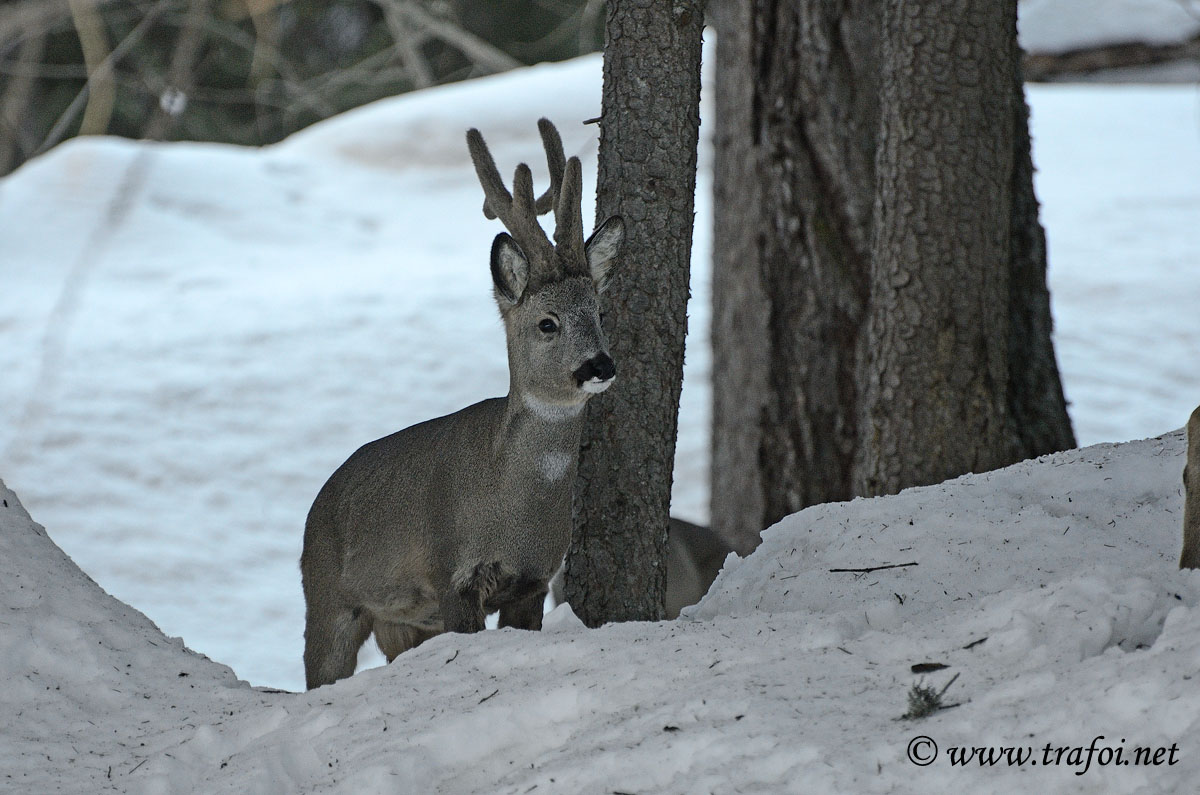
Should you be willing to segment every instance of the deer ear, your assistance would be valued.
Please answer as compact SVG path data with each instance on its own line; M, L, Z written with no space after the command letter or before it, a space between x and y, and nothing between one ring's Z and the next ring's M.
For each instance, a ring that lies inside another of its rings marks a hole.
M528 282L529 262L513 238L505 233L499 233L494 240L491 253L490 266L497 299L501 303L502 308L514 306L520 301Z
M625 235L625 226L621 216L611 216L596 229L585 244L584 249L591 276L598 292L603 292L607 286L611 269L615 262Z

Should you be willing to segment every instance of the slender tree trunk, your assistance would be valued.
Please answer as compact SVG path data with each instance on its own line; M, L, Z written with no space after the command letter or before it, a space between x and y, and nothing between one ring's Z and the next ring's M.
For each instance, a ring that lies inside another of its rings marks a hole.
M879 149L877 154L875 231L872 249L871 302L865 352L862 439L856 462L855 488L862 494L892 493L909 486L935 483L963 473L992 469L1010 462L1011 425L1007 406L1012 189L1015 46L1015 3L992 0L889 0L885 3Z
M1047 256L1045 234L1039 220L1039 205L1034 191L1033 178L1034 171L1028 122L1029 109L1025 99L1019 56L1014 65L1014 155L1011 192L1012 198L1010 259L1008 408L1013 426L1011 460L1016 461L1075 447L1076 442L1066 408L1066 403L1052 341L1053 325L1047 281Z
M702 3L679 0L611 0L607 9L597 220L617 213L626 219L627 234L616 273L603 299L605 322L618 372L617 385L588 404L574 505L575 533L567 562L565 594L577 614L589 626L619 620L656 620L662 617L665 586L665 550L684 348L698 140Z
M810 504L851 498L851 467L858 436L856 358L867 299L877 108L879 0L756 0L752 4L726 3L713 6L718 35L713 297L714 385L712 527L742 553L755 547L761 528Z

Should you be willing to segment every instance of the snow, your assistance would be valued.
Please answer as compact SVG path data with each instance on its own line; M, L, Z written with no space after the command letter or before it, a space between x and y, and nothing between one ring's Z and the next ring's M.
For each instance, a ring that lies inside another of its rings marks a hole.
M340 116L265 150L88 139L70 141L0 182L0 333L0 473L55 539L30 521L13 490L0 492L0 706L0 791L273 792L577 792L826 791L976 790L1187 791L1200 770L1185 738L1196 730L1200 579L1175 570L1181 520L1182 434L1092 447L888 498L817 507L780 522L746 561L731 558L706 601L676 622L583 629L564 606L546 618L547 632L441 636L388 665L305 695L249 686L299 689L303 606L297 567L304 514L325 477L360 443L507 389L503 342L484 260L498 224L485 222L461 132L480 125L503 169L528 158L542 183L534 120L549 114L594 176L596 128L576 124L599 111L599 59L586 58L389 100ZM1179 427L1200 398L1200 274L1193 265L1200 242L1200 164L1194 88L1031 86L1038 187L1049 237L1057 349L1080 443L1121 442ZM697 522L707 517L709 162L707 140L701 151L693 295L673 511ZM922 733L941 745L1087 746L1097 734L1142 746L1184 745L1177 765L1074 768L912 766L904 747ZM925 677L962 705L920 722L900 721L915 662L951 665ZM918 563L859 576L827 569Z
M1200 239L1200 131L1196 88L1186 86L1070 86L1060 84L1029 87L1037 174L1034 178L1049 246L1049 278L1056 329L1055 342L1077 438L1080 444L1131 439L1183 424L1200 397L1200 370L1196 358L1200 343L1200 272L1196 267Z
M548 616L546 632L499 631L437 637L395 662L303 695L248 687L220 665L161 635L142 615L98 589L28 517L11 491L0 487L0 595L6 608L0 640L0 708L15 718L0 733L2 788L25 792L530 792L821 792L994 791L1188 791L1200 768L1188 745L1200 716L1200 573L1176 571L1184 436L1176 432L1145 441L1092 446L884 498L818 506L789 517L765 533L762 547L744 561L732 556L707 598L676 622L618 624L586 631L564 605ZM958 705L921 720L901 720L916 663L948 665L929 678L940 686L959 675L945 695ZM1058 765L952 765L952 747L1018 747ZM1133 758L1138 748L1164 749L1158 766L1084 763L1081 749L1095 743ZM938 743L940 756L924 768L908 762L908 748L930 753L921 736ZM829 570L904 563L911 565L864 574Z
M1174 44L1186 41L1200 34L1200 2L1196 0L1020 0L1018 7L1019 42L1026 51L1037 53L1056 53L1098 46L1139 42L1150 44Z

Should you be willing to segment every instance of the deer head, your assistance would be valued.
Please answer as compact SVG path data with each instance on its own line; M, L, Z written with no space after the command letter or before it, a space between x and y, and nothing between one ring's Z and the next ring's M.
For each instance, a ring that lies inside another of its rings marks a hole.
M512 193L506 188L481 134L474 128L467 132L467 144L485 196L484 215L501 221L509 233L499 233L492 244L490 265L496 301L506 325L512 396L520 395L530 406L581 407L588 396L608 388L616 374L600 322L598 296L605 287L624 235L624 224L619 215L608 218L584 241L581 211L582 169L578 157L565 158L561 139L554 125L544 118L538 122L550 172L550 186L540 198L534 199L531 171L524 162L515 169ZM555 220L554 243L547 237L536 216L553 210Z

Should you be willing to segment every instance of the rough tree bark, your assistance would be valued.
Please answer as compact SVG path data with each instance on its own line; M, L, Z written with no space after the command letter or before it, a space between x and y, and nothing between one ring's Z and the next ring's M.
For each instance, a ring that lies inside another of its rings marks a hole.
M855 488L860 494L888 494L909 486L935 483L963 473L996 468L1010 462L1010 429L1007 409L1011 187L1013 164L1013 75L1015 68L1015 4L984 0L888 0L885 4L879 147L877 154L875 222L862 403L862 438L856 459Z
M851 468L857 443L857 349L867 301L877 110L879 0L756 0L752 3L722 3L712 6L717 36L713 314L714 398L711 520L713 528L743 554L757 545L760 529L808 505L851 498Z
M688 0L614 0L607 5L597 219L620 213L628 229L615 275L602 301L612 354L618 370L617 385L588 405L575 493L575 534L567 561L565 595L577 614L589 626L624 620L656 620L662 617L665 586L664 561L684 347L698 139L702 3Z
M810 504L854 497L853 463L865 430L860 424L874 212L883 0L755 0L751 3L714 3L711 13L717 29L715 207L713 294L713 426L712 527L743 552L756 546L760 529ZM1007 89L1012 98L1011 240L1009 246L1008 357L1020 367L1008 367L1008 462L1074 445L1053 350L1044 240L1033 190L1027 115L1017 63L1013 61ZM938 64L957 63L957 51L940 54Z

